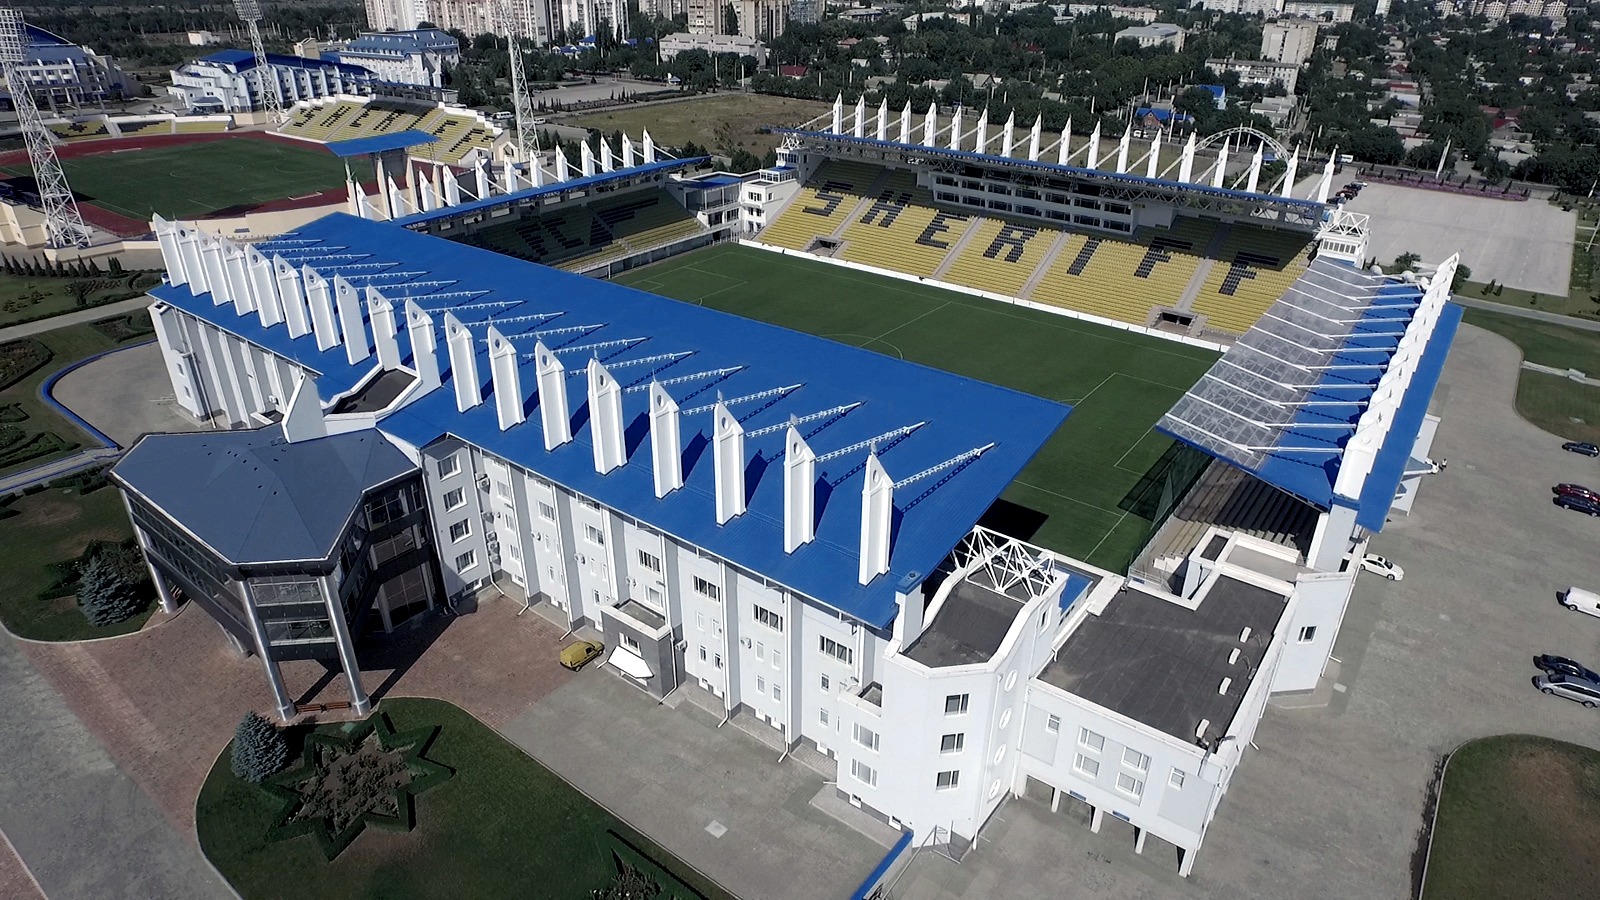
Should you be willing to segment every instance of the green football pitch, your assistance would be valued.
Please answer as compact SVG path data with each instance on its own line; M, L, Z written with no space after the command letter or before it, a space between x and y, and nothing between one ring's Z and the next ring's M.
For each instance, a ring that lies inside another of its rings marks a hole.
M190 218L238 207L250 207L271 200L302 196L345 185L344 162L320 147L303 147L245 137L182 145L113 151L62 160L62 166L73 190L80 200L134 219L148 220L154 212L168 218ZM26 164L2 168L12 175L30 174Z
M1075 407L1067 421L1003 495L1006 531L1067 555L1120 572L1148 537L1155 510L1180 472L1193 476L1195 459L1152 426L1218 357L1213 352L1042 312L755 249L724 244L623 274L616 281L664 295L799 330L1064 402Z

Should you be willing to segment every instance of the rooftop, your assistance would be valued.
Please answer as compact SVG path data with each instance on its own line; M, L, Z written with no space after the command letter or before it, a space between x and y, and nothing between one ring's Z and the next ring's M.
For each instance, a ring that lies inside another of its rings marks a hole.
M252 430L147 435L139 440L113 468L114 478L180 523L224 559L240 565L288 561L326 560L332 553L353 508L366 491L417 469L393 443L375 431L369 430L293 443L286 442L279 425Z
M1043 681L1187 742L1196 741L1198 724L1208 720L1210 738L1225 734L1261 662L1286 604L1285 596L1225 575L1218 575L1195 610L1125 585L1100 614L1085 617L1039 676ZM1230 679L1226 692L1218 692L1224 678ZM1228 662L1234 649L1241 651L1235 663ZM1251 632L1247 641L1239 640L1245 628Z
M316 70L335 68L350 74L363 75L371 75L370 71L359 66L326 60L309 59L296 56L268 53L266 58L269 65L283 67ZM239 49L226 49L195 60L199 63L207 63L231 67L241 72L255 67L256 59L253 52Z
M999 591L983 577L981 570L957 582L932 620L918 637L904 650L904 655L919 663L931 667L948 667L987 662L1001 644L1027 597Z

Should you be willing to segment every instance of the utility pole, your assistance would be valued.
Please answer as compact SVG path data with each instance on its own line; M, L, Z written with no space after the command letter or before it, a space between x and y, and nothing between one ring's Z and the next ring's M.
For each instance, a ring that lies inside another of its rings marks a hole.
M531 15L527 14L526 0L496 0L494 11L499 24L507 35L511 80L511 93L515 119L517 151L520 159L531 166L537 164L530 149L534 144L531 102L526 90L523 56L518 39L518 25L514 4L520 5L523 13L523 21L531 21Z
M13 8L0 8L0 65L17 114L46 221L46 239L49 246L56 248L87 247L90 241L90 232L83 219L56 154L52 135L46 127L31 92L31 86L20 68L25 61L28 42L22 12Z
M280 126L286 119L284 110L281 84L275 70L269 65L258 23L263 18L259 0L233 0L238 17L246 24L252 43L258 77L261 86L262 109L270 123ZM270 91L266 81L270 76L271 82Z

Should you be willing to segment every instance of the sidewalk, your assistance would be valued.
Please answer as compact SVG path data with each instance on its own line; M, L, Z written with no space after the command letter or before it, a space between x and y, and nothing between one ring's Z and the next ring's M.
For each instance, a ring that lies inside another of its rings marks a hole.
M1453 295L1452 299L1459 304L1470 309L1478 309L1510 316L1529 319L1587 331L1600 331L1600 320L1587 319L1530 309L1459 295Z
M61 328L95 321L147 308L151 302L149 297L142 296L125 300L0 329L0 343L35 335Z

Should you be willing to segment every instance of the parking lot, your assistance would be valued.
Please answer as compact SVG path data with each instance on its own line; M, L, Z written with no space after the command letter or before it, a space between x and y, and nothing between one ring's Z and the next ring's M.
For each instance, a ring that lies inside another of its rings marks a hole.
M1068 884L1098 898L1409 897L1427 788L1444 753L1470 738L1505 732L1533 733L1595 746L1600 712L1533 691L1531 657L1545 651L1600 665L1600 620L1559 607L1555 592L1571 584L1600 586L1600 520L1557 509L1551 502L1550 485L1565 481L1600 483L1600 461L1560 451L1561 439L1536 429L1517 416L1511 403L1520 355L1514 345L1484 330L1462 327L1434 404L1442 421L1431 456L1450 460L1446 471L1425 481L1412 516L1395 519L1371 546L1405 567L1407 577L1399 583L1360 578L1337 645L1327 705L1303 709L1304 697L1271 707L1210 828L1191 879L1177 878L1175 860L1152 841L1144 857L1133 855L1131 833L1108 826L1095 836L1066 804L1058 815L1031 799L1009 801L960 866L924 852L893 892L897 900L1069 896Z

